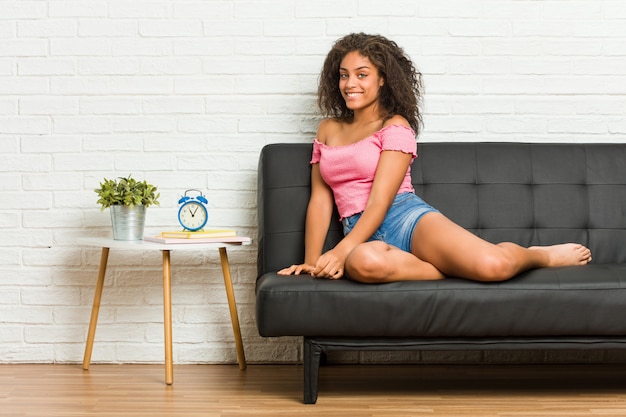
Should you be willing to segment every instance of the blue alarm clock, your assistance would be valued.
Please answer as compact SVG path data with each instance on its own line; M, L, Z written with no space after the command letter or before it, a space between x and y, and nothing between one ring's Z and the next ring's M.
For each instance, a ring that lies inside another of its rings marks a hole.
M207 205L208 201L200 191L196 189L190 189L185 191L185 194L179 199L178 203L180 206L178 213L178 221L185 230L192 231L199 231L206 225L208 218L208 214ZM199 195L191 196L187 195L191 192L195 192Z

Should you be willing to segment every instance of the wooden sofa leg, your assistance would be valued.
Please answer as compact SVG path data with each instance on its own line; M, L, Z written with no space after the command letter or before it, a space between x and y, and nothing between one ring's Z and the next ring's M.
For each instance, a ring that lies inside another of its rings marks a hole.
M303 342L304 348L304 404L315 404L317 400L318 390L319 373L320 361L323 351L321 346L313 342L309 339L305 337Z

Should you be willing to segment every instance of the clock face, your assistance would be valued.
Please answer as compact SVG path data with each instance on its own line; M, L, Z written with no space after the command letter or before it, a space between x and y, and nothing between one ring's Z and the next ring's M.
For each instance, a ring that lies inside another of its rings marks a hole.
M193 231L199 230L206 224L207 220L207 211L205 207L201 204L197 202L192 201L186 203L180 207L178 215L179 221L182 226L186 229Z

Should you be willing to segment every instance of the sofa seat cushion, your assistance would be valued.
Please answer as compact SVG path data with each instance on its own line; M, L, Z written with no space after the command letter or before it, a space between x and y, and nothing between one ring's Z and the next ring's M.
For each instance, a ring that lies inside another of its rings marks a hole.
M415 281L365 285L345 279L337 280L315 279L308 276L280 276L275 273L266 273L257 280L257 326L262 336L416 337L523 337L546 336L626 336L626 264L590 265L580 267L569 267L531 270L503 283L480 283L451 277L440 281Z

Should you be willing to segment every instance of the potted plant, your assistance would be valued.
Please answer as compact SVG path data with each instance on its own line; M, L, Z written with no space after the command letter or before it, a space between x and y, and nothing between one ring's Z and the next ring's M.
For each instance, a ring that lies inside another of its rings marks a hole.
M143 232L145 224L145 209L151 205L159 205L158 199L160 195L157 191L157 187L144 181L138 181L130 175L127 177L119 177L114 180L104 178L99 187L94 190L97 194L99 198L97 203L101 204L101 211L110 207L114 239L119 240L139 240L143 239Z

